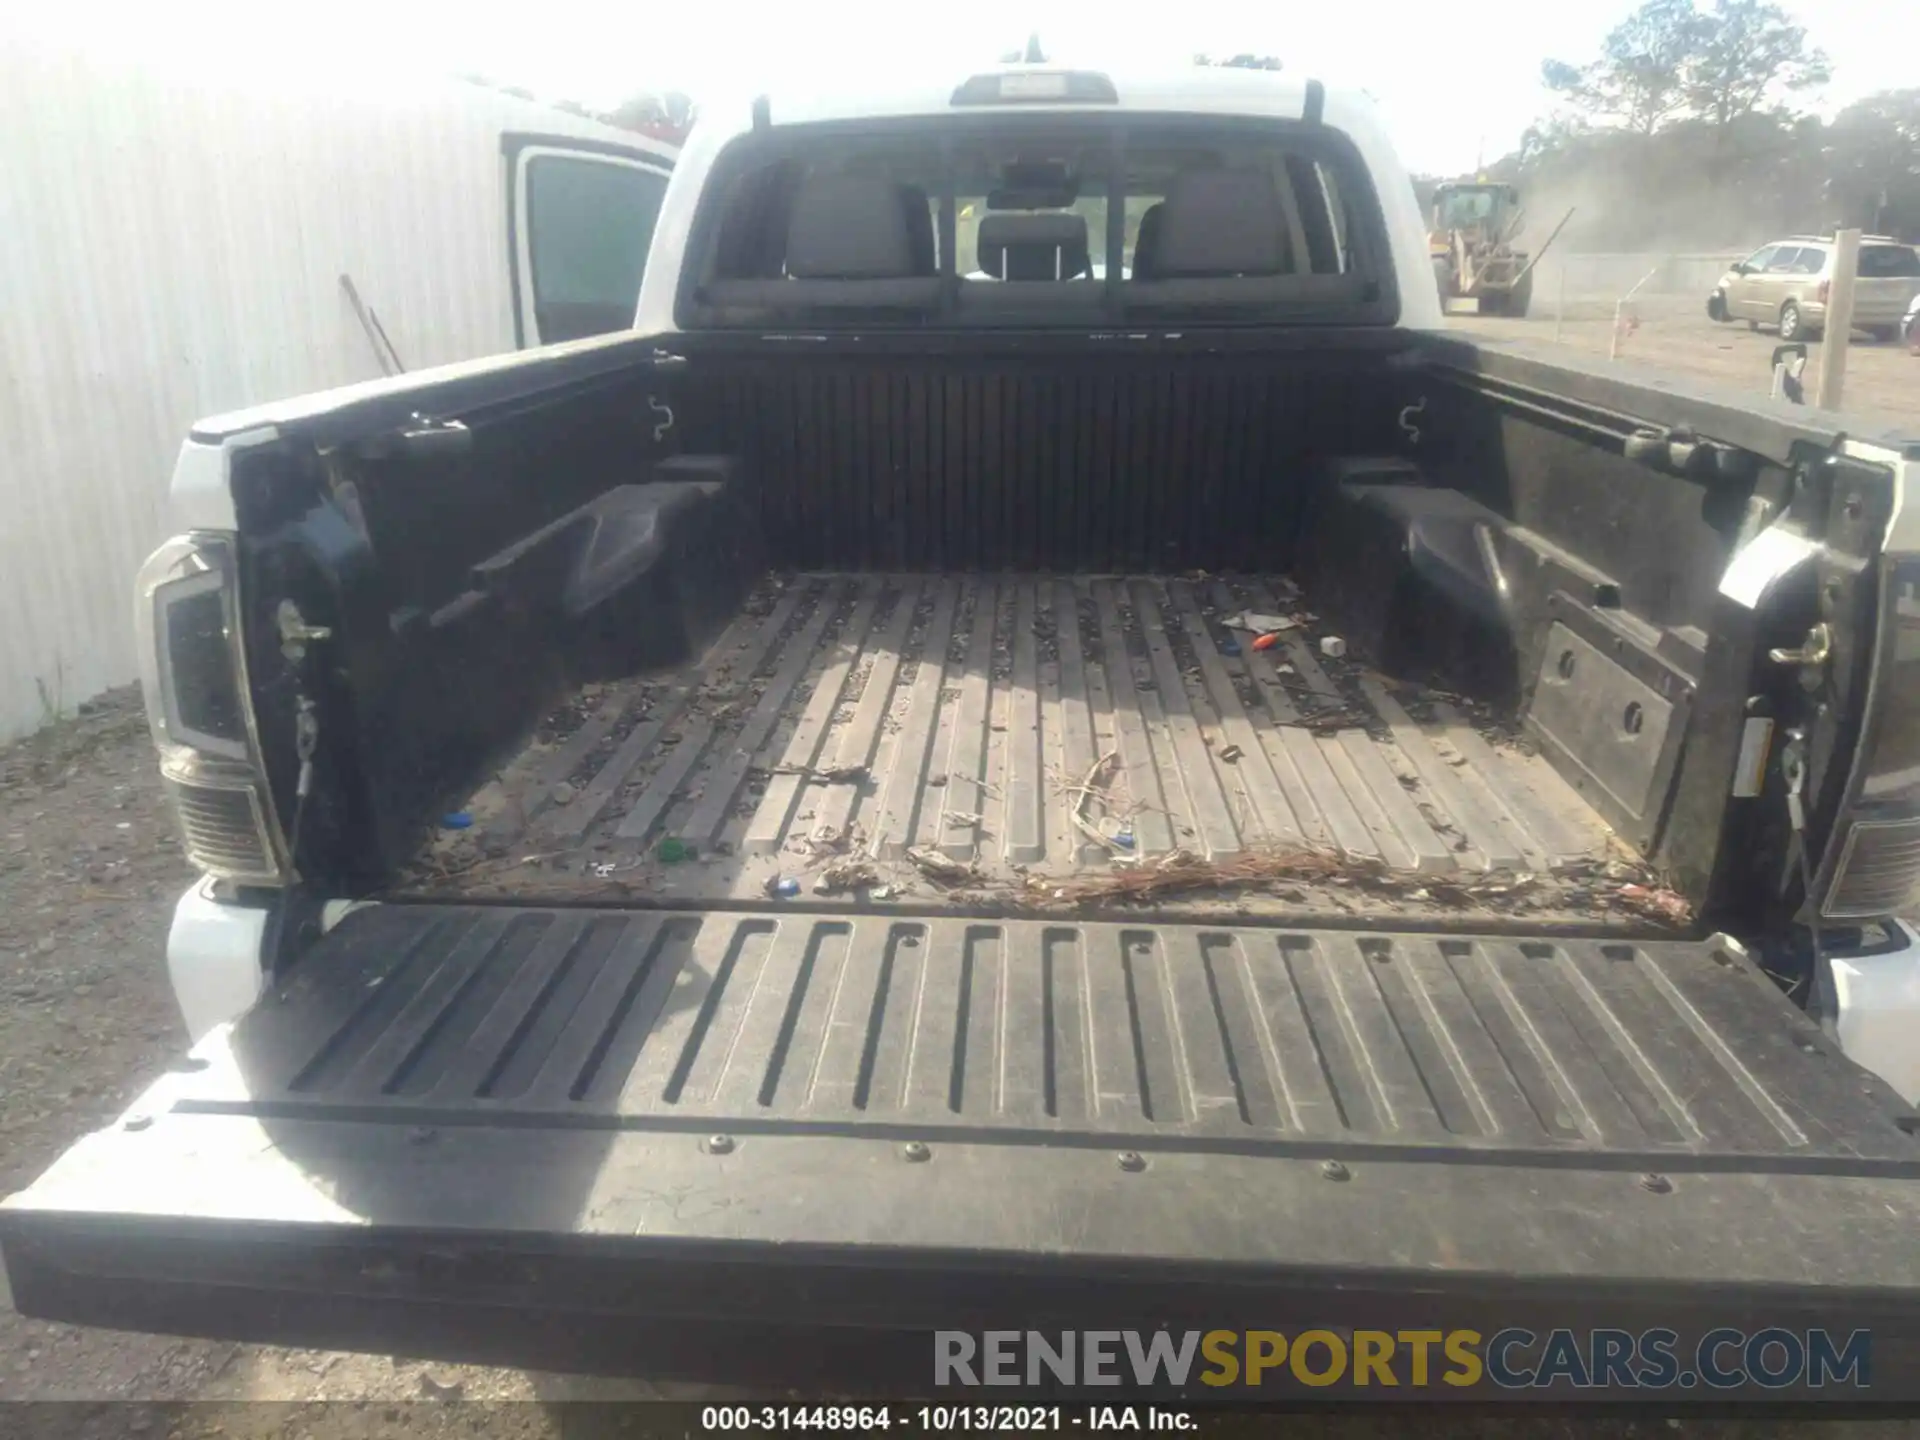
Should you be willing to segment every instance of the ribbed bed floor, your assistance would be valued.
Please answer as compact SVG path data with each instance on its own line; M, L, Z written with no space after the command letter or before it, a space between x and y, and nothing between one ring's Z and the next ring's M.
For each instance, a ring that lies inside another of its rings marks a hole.
M827 891L823 875L871 865L880 900L1034 891L1036 879L1153 864L1176 850L1218 861L1307 843L1438 879L1492 870L1549 874L1606 855L1607 829L1547 764L1460 698L1383 678L1355 660L1322 654L1323 630L1286 580L800 575L770 579L698 666L581 693L473 804L474 829L447 835L418 878L425 888L542 893L607 890L681 900L760 898L780 877L797 881L803 898ZM1245 608L1300 620L1263 652L1222 621ZM1581 887L1528 894L1528 911L1587 918L1592 898ZM1237 892L1230 904L1239 913L1299 909L1302 896ZM1309 908L1378 909L1380 896L1349 904L1336 883ZM928 875L929 855L973 869L963 880Z

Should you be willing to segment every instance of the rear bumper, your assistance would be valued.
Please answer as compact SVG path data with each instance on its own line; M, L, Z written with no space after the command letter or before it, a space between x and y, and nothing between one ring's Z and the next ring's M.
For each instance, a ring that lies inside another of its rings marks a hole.
M264 943L268 910L244 905L216 898L213 881L203 878L185 891L176 905L167 945L168 974L190 1041L197 1044L219 1024L238 1018L256 1002L265 985Z
M1920 1106L1920 1013L1920 940L1906 921L1884 921L1896 943L1856 954L1829 954L1827 963L1831 982L1830 1006L1835 1034L1845 1054L1854 1063L1882 1078L1911 1104Z

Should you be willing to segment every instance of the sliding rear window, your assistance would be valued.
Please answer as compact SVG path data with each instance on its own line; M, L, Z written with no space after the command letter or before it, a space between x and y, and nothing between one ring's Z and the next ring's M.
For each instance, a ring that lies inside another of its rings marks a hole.
M1389 245L1372 181L1349 140L1324 126L1238 118L1107 116L964 116L852 126L790 127L741 136L717 160L692 232L677 311L683 327L776 329L1069 328L1128 322L1211 326L1390 325L1399 317Z

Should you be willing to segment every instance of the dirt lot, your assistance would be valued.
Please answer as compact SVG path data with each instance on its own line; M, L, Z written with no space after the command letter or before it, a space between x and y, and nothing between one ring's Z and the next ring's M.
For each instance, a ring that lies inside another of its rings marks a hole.
M174 843L135 696L121 692L0 756L0 1194L26 1183L77 1135L115 1115L186 1047L164 972L164 940L174 898L191 877ZM478 1434L533 1437L656 1433L684 1428L680 1416L577 1401L635 1400L655 1392L642 1383L603 1383L521 1372L69 1329L0 1313L0 1402L65 1402L0 1405L0 1431L10 1435L201 1437L306 1436L343 1440L395 1434L430 1440ZM1295 1427L1316 1436L1372 1440L1417 1428L1431 1434L1612 1437L1776 1435L1801 1440L1920 1435L1916 1422L1753 1423L1641 1419L1576 1424L1547 1416L1501 1423L1449 1417L1435 1420L1316 1418ZM1668 309L1642 307L1642 325L1625 340L1629 357L1763 393L1772 338ZM1862 346L1851 357L1848 404L1920 422L1920 361L1893 347ZM1565 320L1562 343L1604 355L1612 322L1602 314ZM1483 333L1552 341L1551 314L1521 322L1460 317L1459 324ZM1232 1424L1230 1433L1259 1433L1264 1427Z
M1774 332L1750 330L1745 322L1717 324L1706 317L1703 297L1699 302L1658 299L1634 302L1638 323L1621 336L1620 358L1660 367L1759 395L1769 393L1772 351L1779 342ZM1857 337L1849 353L1842 410L1904 419L1920 434L1920 360L1899 344L1876 344ZM1607 355L1614 327L1611 307L1570 305L1564 319L1556 323L1552 300L1536 296L1534 313L1526 319L1485 318L1460 312L1449 320L1472 333L1544 343L1558 342L1589 354ZM1810 392L1821 344L1810 344L1806 381Z
M164 972L164 944L173 902L192 876L174 840L136 696L122 691L96 702L80 717L0 754L0 1193L22 1187L80 1133L111 1118L185 1049L186 1040ZM345 1400L365 1408L425 1400L390 1412L409 1435L469 1433L450 1400L535 1399L535 1383L525 1375L91 1331L40 1324L0 1311L0 1401L90 1402L49 1409L0 1406L0 1433L21 1434L28 1416L47 1433L369 1435L392 1430L386 1409L341 1407L321 1416L283 1407L179 1410L180 1402ZM488 1433L552 1434L545 1410L519 1405L493 1414ZM100 1402L149 1401L138 1408Z

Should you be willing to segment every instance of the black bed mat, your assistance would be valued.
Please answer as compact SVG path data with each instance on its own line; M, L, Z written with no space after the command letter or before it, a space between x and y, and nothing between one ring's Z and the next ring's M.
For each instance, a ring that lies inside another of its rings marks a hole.
M1381 675L1342 648L1285 578L808 575L770 578L700 664L578 695L471 805L472 828L446 832L402 890L419 898L494 897L522 902L757 901L782 881L889 904L1032 904L1060 885L1083 885L1179 857L1230 870L1282 851L1312 849L1400 879L1362 894L1310 878L1183 890L1181 905L1213 914L1457 916L1594 926L1634 919L1613 902L1623 880L1639 878L1590 806L1512 730L1465 698ZM1287 623L1268 650L1232 622L1247 611ZM956 872L932 879L922 856Z

